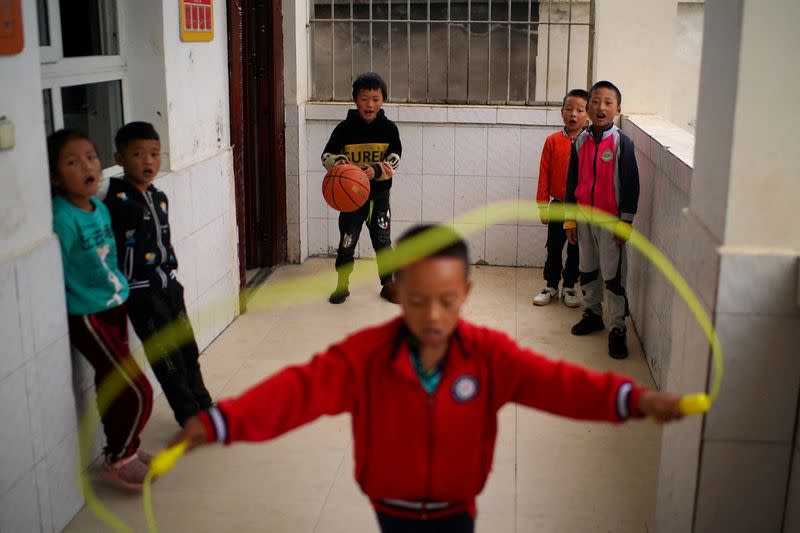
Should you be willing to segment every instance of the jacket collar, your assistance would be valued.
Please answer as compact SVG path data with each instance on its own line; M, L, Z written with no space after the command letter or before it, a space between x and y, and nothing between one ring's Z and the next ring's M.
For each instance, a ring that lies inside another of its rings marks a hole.
M415 381L418 379L416 373L411 363L409 341L411 333L404 321L400 320L400 326L393 342L392 350L390 356L394 370L405 377ZM444 361L450 360L465 359L469 357L463 338L461 331L463 321L459 319L459 323L449 339L447 351Z
M601 141L614 134L618 129L616 125L612 123L609 128L603 131L600 140ZM593 128L592 130L591 126L586 130L591 139L595 140Z

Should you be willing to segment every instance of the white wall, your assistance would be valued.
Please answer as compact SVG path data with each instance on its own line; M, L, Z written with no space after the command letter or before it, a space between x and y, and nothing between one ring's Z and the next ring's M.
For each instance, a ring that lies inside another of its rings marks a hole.
M668 117L671 98L672 74L675 54L674 49L677 13L677 0L654 0L633 2L629 0L599 0L595 5L594 80L610 80L619 87L623 95L622 108L624 113L653 113Z
M308 33L306 25L308 18L308 2L283 2L282 9L283 19L282 23L283 39L285 145L287 228L287 259L291 262L302 262L308 255L308 218L306 197L307 193L307 160L305 156L307 129L305 118L305 103L308 98L309 77L308 64Z
M701 55L704 1L693 2L679 2L677 6L677 29L675 37L675 53L673 74L671 78L671 102L669 119L687 132L694 134L697 114L697 103L699 88L700 62Z
M10 56L0 56L0 116L6 116L15 125L17 141L14 150L0 151L0 251L0 260L7 259L19 253L50 234L52 225L50 208L46 148L44 140L44 122L39 65L38 34L36 26L36 2L26 1L23 6L25 47L21 54ZM18 89L22 86L26 87L25 92Z
M63 527L82 504L72 466L77 448L76 416L62 277L58 245L51 231L52 223L40 80L36 4L35 0L24 0L23 5L25 48L20 55L0 57L0 115L6 115L16 126L16 147L0 153L0 313L3 318L0 328L0 425L3 429L0 433L0 531L48 531Z
M70 355L59 245L51 230L52 222L42 106L35 0L23 0L26 44L21 55L0 58L0 116L5 115L16 125L17 144L13 150L0 151L0 309L3 319L0 329L0 451L0 531L60 531L84 504L76 481L77 419L86 409L94 410L92 370L79 354ZM180 265L179 278L186 288L185 301L201 348L207 346L238 313L238 262L231 151L229 146L226 19L224 2L216 2L216 37L212 43L183 44L178 42L178 6L167 2L162 15L129 1L120 3L127 41L124 46L128 68L128 120L146 120L154 123L161 134L166 153L164 172L156 178L155 185L165 191L171 200L171 229ZM93 456L98 454L103 438L100 432L93 441Z

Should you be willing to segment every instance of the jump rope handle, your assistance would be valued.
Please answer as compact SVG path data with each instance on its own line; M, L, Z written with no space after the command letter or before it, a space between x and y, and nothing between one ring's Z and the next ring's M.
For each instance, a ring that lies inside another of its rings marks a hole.
M687 416L702 414L709 410L711 403L709 396L704 393L696 393L683 396L679 402L679 407L682 413Z
M162 476L172 469L180 458L185 454L189 445L189 440L184 440L174 445L159 452L153 459L150 464L150 472L152 472L154 476Z

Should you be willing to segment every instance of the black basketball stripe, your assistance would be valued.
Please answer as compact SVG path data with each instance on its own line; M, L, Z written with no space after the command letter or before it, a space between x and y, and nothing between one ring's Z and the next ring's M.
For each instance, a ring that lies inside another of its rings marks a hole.
M357 210L358 209L363 206L365 202L361 202L354 200L354 199L347 187L346 187L341 184L340 183L340 188L353 204L353 205L357 206L353 211Z
M343 176L339 179L344 180L346 180L354 183L360 187L361 189L365 190L365 191L368 195L370 190L369 182L367 182L367 186L365 187L362 181L355 179Z
M325 195L323 190L323 196L327 196L334 205L330 206L337 210L340 210L336 201L333 188L334 179L330 178L326 180L329 190L327 195ZM323 182L323 186L325 186L326 182L324 179Z

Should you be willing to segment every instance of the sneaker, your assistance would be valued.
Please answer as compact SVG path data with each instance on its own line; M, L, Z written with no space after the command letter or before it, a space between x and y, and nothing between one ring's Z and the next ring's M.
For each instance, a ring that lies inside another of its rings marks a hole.
M571 328L571 332L573 335L580 336L589 334L598 331L603 330L605 326L603 321L602 316L594 314L593 312L587 309L584 312L580 321Z
M623 359L627 357L629 353L626 343L626 332L619 328L612 328L609 334L609 356L615 359Z
M137 491L142 489L143 483L148 471L148 466L138 458L138 454L134 454L129 457L111 463L105 460L99 470L99 477L109 484L125 490Z
M153 457L153 455L140 449L138 450L137 450L136 454L139 460L146 465L149 466L152 461Z
M397 299L396 301L394 287L393 283L387 283L382 286L380 293L380 297L387 301L391 303L397 304Z
M574 288L564 288L562 291L562 296L564 304L568 307L573 308L580 306L580 301L576 291Z
M559 300L559 293L557 288L545 287L541 292L534 297L533 301L533 305L540 306L548 305L552 300Z
M344 302L348 298L350 294L348 288L344 288L344 290L338 288L329 296L329 302L332 304L340 304Z

